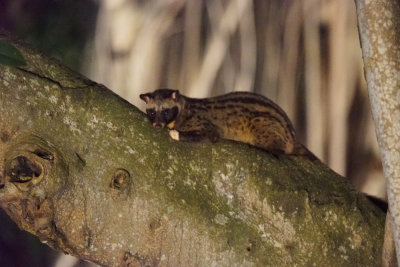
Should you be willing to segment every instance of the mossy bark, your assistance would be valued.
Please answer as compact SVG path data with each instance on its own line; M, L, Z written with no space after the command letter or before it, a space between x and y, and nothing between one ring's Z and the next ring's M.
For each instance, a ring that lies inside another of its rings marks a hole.
M67 69L54 60L18 42L9 40L23 55L27 63L25 67L0 67L0 205L21 228L34 234L54 248L105 266L307 266L379 266L382 243L385 214L349 185L347 181L319 162L312 162L302 157L284 156L277 158L265 151L239 143L224 141L213 144L183 143L171 140L166 131L154 131L142 112L107 89Z

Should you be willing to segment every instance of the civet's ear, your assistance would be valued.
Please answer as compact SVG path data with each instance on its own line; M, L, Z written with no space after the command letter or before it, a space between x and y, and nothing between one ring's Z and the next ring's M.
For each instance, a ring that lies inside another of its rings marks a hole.
M149 103L149 102L151 98L151 94L149 93L145 93L147 94L140 94L140 98L145 102L147 103L145 104Z
M173 100L177 100L179 96L179 90L173 90L172 95L171 93L171 97Z

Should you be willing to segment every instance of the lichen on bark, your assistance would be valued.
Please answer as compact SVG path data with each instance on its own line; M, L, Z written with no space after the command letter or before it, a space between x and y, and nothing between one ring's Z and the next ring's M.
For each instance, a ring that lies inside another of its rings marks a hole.
M163 266L286 266L292 265L343 266L376 266L380 264L380 252L383 236L384 214L350 186L348 182L321 163L294 156L274 156L262 150L239 143L224 141L213 144L184 143L171 140L166 131L154 131L143 113L107 89L76 74L24 44L10 40L26 58L27 66L15 68L0 66L0 175L0 205L21 228L34 234L52 247L105 266L138 265Z
M358 25L363 56L365 77L367 82L375 128L382 160L383 169L387 184L387 192L390 211L393 221L394 228L393 230L397 253L397 260L400 261L400 167L400 77L400 4L399 0L379 1L356 0L358 20Z

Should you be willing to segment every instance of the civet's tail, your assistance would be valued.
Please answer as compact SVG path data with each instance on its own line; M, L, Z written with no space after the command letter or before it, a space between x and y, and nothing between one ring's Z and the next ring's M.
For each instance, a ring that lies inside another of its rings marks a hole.
M293 154L295 155L299 155L304 156L313 161L317 161L316 160L320 161L318 157L313 154L309 149L302 144L298 142L294 149Z

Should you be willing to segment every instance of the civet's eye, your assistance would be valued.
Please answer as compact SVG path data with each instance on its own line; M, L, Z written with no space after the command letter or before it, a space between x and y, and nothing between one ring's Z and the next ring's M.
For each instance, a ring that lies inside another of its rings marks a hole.
M167 117L169 116L171 112L170 111L172 110L168 109L164 109L163 112L164 116Z
M153 109L150 109L146 110L146 111L149 118L155 118L156 114L155 110Z

